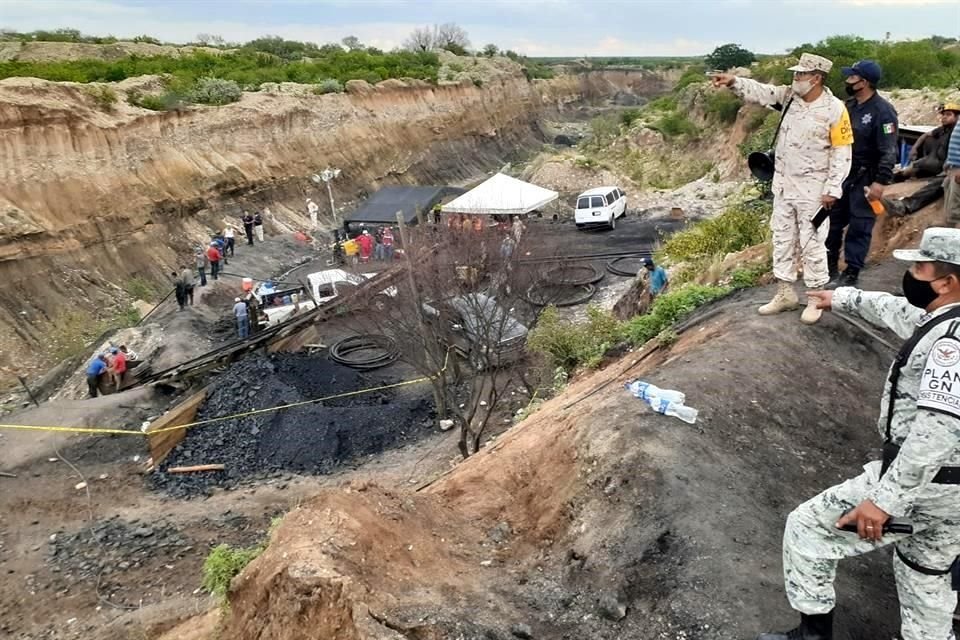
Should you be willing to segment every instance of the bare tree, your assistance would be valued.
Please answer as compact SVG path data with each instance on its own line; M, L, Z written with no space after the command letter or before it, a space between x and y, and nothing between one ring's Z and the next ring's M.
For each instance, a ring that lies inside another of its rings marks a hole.
M446 23L434 26L434 47L448 50L459 55L465 55L470 45L470 41L467 32L461 27L454 23Z
M434 30L430 26L421 27L415 28L404 42L403 47L408 50L414 51L425 52L433 50L435 46Z
M405 232L404 267L408 271L397 286L395 296L379 296L375 308L362 315L363 321L374 331L392 336L397 342L402 359L431 381L438 419L452 419L460 428L459 449L464 458L478 451L490 420L520 369L517 364L525 355L526 328L517 304L531 274L517 261L522 252L514 236L508 232L493 229L473 230L432 227L412 229Z
M219 46L223 45L225 41L223 37L219 35L203 33L199 33L195 38L198 43L205 46Z
M443 49L450 51L458 55L465 55L470 44L467 32L461 27L454 23L446 23L438 25L419 27L413 30L404 43L403 47L408 50L417 51L429 51Z
M343 38L341 42L345 48L349 51L360 50L364 49L364 45L362 43L359 38L353 35L348 36Z

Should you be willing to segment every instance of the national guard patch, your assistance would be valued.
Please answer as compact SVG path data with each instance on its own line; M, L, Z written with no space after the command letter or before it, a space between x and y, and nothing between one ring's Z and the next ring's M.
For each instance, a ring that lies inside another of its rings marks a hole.
M920 384L917 405L919 407L960 418L960 341L951 337L942 337L934 344L925 364Z
M895 133L896 129L895 123L884 123L882 126L884 134L889 135Z

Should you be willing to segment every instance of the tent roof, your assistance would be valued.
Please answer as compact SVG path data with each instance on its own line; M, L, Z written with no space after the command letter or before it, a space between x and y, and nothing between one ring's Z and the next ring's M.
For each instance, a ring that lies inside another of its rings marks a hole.
M405 222L409 224L415 222L418 211L427 211L449 193L464 193L463 189L441 186L386 186L377 191L358 208L344 218L347 224L356 223L388 224L396 222L396 212L402 211Z
M498 173L470 191L441 207L444 213L482 214L497 215L524 214L538 209L558 198L559 193Z

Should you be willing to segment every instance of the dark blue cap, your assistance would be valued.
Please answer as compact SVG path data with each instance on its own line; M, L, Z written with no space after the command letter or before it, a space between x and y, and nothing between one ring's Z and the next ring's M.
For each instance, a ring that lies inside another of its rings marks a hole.
M648 257L644 257L643 262L644 266L648 267L654 265L654 263L652 259Z
M857 75L872 84L878 84L882 75L882 70L879 64L872 60L860 60L850 67L842 67L841 72L844 78L854 75Z

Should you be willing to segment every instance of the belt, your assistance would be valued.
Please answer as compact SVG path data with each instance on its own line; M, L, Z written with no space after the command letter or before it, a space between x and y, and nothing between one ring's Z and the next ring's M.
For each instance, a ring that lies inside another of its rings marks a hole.
M960 485L960 467L941 467L931 482L935 484L955 484ZM885 442L883 448L883 452L881 472L881 477L886 472L901 450L899 446L891 442Z

